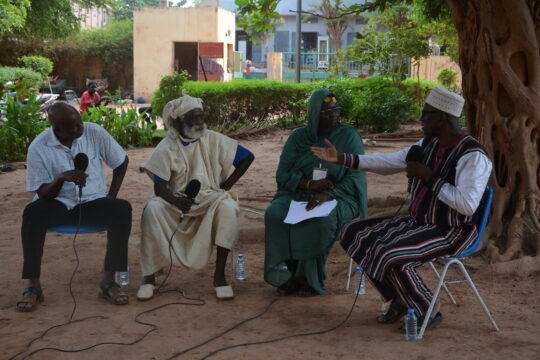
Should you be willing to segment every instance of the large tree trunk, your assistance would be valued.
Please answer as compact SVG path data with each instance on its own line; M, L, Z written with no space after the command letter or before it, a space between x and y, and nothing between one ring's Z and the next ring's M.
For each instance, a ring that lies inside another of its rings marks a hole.
M448 0L452 11L453 21L459 34L460 50L460 65L463 75L463 91L466 102L465 112L469 130L486 148L494 167L490 182L494 189L494 200L488 230L487 254L493 262L505 262L494 267L518 270L524 274L540 270L540 157L540 58L539 49L540 27L540 0Z

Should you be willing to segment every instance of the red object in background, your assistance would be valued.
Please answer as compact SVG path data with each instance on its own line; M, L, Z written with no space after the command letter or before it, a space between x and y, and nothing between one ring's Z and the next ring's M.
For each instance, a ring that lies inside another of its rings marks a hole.
M223 43L215 42L217 43L206 42L203 42L199 43L199 56L205 58L203 57L212 58L224 58L224 47Z

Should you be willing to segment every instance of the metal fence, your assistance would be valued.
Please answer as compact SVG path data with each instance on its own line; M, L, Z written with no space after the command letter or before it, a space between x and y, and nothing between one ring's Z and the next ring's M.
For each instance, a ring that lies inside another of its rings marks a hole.
M300 53L300 68L302 73L328 73L336 60L336 55L333 53L327 53L309 52L309 53ZM349 61L344 64L343 69L347 71L349 77L359 77L368 74L370 69L368 65L364 65L354 61ZM283 52L283 71L286 78L286 74L295 72L297 54L294 52ZM316 77L324 77L322 76L313 76Z

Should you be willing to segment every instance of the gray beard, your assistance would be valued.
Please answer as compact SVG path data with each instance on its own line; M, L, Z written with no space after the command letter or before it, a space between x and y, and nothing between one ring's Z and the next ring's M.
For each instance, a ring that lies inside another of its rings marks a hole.
M196 140L197 139L201 138L204 134L207 128L206 123L201 126L185 127L184 129L184 133L188 138Z

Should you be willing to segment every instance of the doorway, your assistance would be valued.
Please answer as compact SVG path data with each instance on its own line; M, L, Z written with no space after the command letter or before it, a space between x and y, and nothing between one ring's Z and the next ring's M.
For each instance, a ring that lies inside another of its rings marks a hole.
M189 74L189 79L194 81L198 80L198 42L174 42L174 70L178 72L182 70L186 70Z

